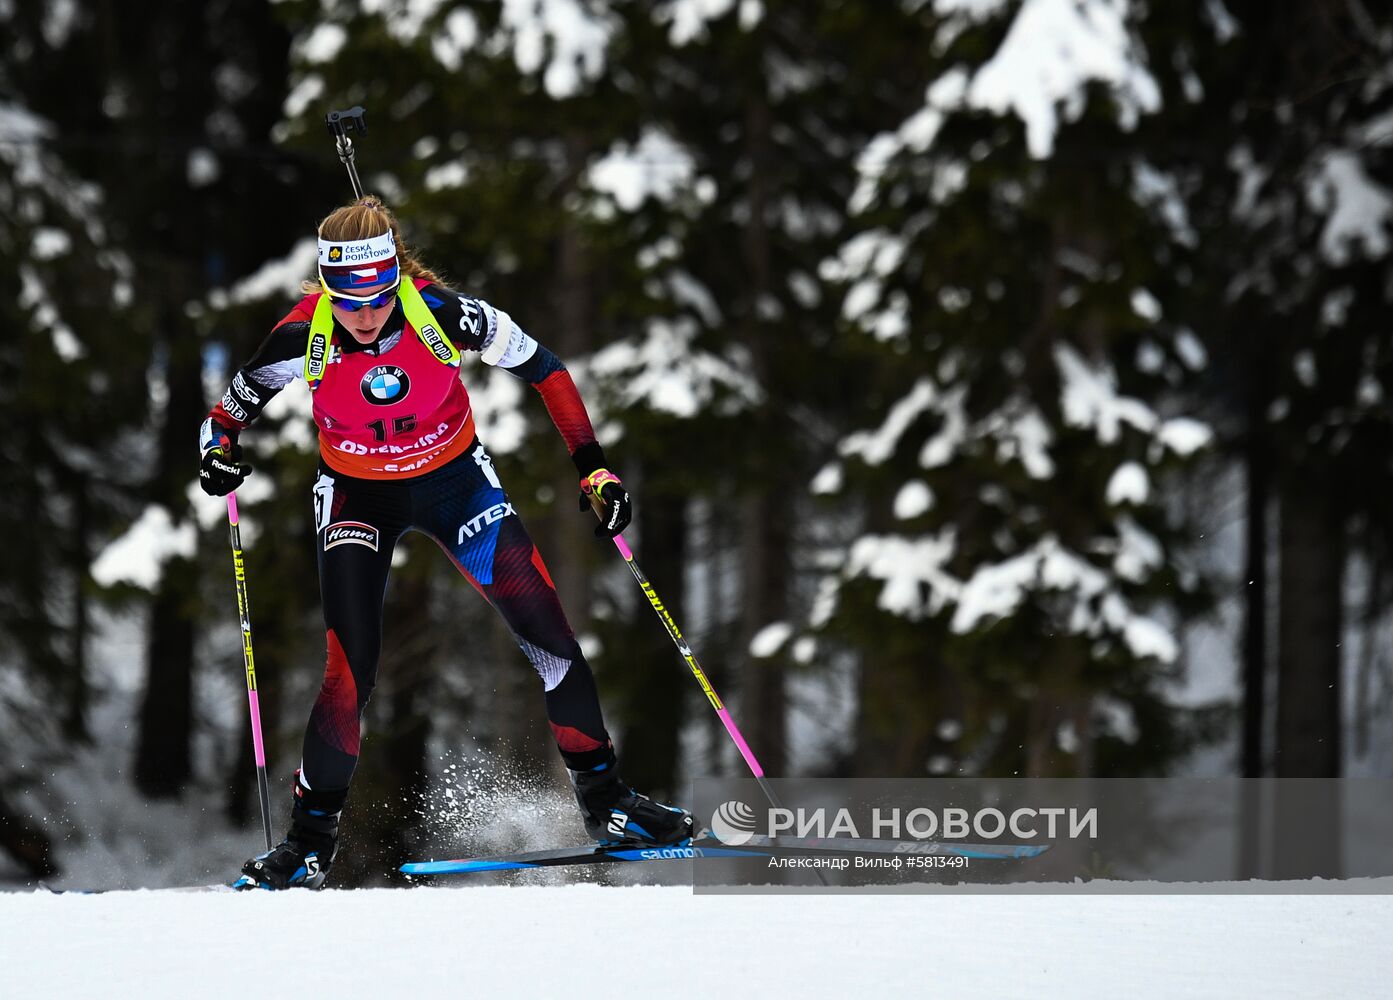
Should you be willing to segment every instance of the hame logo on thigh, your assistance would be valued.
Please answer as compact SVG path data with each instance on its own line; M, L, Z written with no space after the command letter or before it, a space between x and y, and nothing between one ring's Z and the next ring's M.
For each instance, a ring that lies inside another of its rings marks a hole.
M373 526L362 522L352 521L342 521L331 524L325 529L324 540L324 550L327 551L337 546L349 544L362 545L377 552L379 537L378 530Z

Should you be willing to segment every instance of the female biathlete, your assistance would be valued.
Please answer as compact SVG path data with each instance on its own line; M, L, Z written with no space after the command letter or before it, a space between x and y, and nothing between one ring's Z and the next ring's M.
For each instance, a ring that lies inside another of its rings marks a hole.
M460 351L480 351L482 360L527 381L539 392L576 465L582 494L599 496L605 516L597 532L613 537L631 521L631 498L607 464L575 385L561 361L493 306L444 286L403 244L395 217L371 195L331 213L318 228L318 279L237 374L200 429L200 484L209 495L224 496L237 488L252 469L242 461L238 437L280 389L299 376L308 380L321 460L313 492L317 533L317 559L327 643L326 673L306 729L300 767L295 776L289 832L282 844L244 864L237 888L321 887L334 861L339 822L359 753L360 719L375 682L382 635L383 600L395 543L412 528L434 537L462 573L503 617L543 682L546 709L556 743L572 778L586 830L598 842L630 840L659 845L681 843L694 832L690 812L653 802L624 785L603 720L592 673L564 614L545 564L512 506L476 431L468 394L460 378Z

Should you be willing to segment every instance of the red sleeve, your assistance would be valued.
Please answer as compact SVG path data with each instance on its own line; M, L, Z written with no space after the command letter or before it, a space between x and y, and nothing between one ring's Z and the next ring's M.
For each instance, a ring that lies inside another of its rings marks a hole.
M596 438L586 408L569 372L563 369L553 372L535 385L555 426L565 441L568 451L574 454L584 445L595 443Z

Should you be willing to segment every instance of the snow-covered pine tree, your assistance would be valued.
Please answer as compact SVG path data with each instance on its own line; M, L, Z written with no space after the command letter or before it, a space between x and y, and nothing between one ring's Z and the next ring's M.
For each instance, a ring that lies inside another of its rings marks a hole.
M833 363L837 304L821 288L816 265L845 239L847 201L855 182L855 151L907 112L915 58L913 17L894 5L711 3L670 2L653 5L632 36L642 41L635 58L648 96L636 152L650 160L647 176L662 182L665 161L686 194L661 211L656 198L621 215L642 270L649 311L642 360L613 371L650 387L648 404L627 422L626 438L642 444L648 469L659 470L673 503L689 498L699 592L689 604L704 617L701 648L719 688L732 700L766 770L780 775L793 766L790 730L819 733L796 766L837 767L844 741L831 738L826 693L797 688L800 673L819 669L812 643L790 643L791 623L805 615L812 591L808 562L820 539L820 526L804 502L803 485L836 435L833 429L857 392L857 374ZM708 744L727 753L726 736L716 726ZM660 390L683 379L696 394ZM682 441L683 462L672 462L674 440ZM666 374L653 371L676 352Z
M842 569L828 576L812 624L862 649L860 766L865 773L1075 775L1146 772L1172 757L1186 742L1187 726L1163 693L1179 666L1178 628L1203 582L1186 569L1183 534L1166 499L1166 476L1208 445L1210 429L1181 411L1175 383L1205 363L1200 344L1163 306L1178 295L1192 241L1168 214L1174 199L1146 157L1144 119L1163 112L1162 94L1139 34L1144 10L1125 0L938 1L929 6L938 20L921 108L864 150L861 184L850 203L862 228L823 269L846 286L842 310L854 346L876 373L859 426L811 486L864 516L863 533L848 544Z

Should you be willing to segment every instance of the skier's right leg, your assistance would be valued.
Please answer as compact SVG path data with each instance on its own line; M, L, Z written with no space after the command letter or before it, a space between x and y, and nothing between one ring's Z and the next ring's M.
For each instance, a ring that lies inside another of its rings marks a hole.
M474 461L458 459L437 479L422 478L420 492L425 529L443 546L457 567L501 615L542 682L547 716L559 751L570 772L587 834L604 843L629 840L658 845L681 843L693 837L696 824L689 811L655 802L624 784L603 718L592 671L568 622L546 565L519 517L512 510L481 445L471 451ZM506 511L490 520L488 511Z
M300 770L296 772L289 830L283 843L272 850L245 863L237 888L321 887L336 853L338 822L358 758L361 718L375 683L381 644L383 600L394 547L409 518L409 495L399 484L352 479L322 469L315 487L318 566L327 644L325 675L306 729Z

